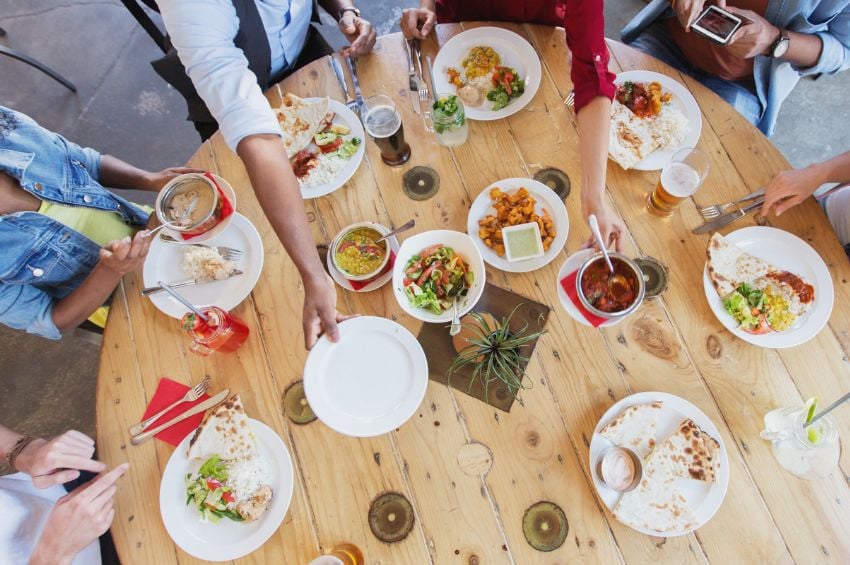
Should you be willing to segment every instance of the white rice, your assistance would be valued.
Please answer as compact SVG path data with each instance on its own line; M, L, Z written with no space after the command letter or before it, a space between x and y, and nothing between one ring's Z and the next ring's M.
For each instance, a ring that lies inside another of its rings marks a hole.
M652 137L659 143L662 148L678 146L683 140L688 130L688 120L685 115L670 105L664 107L660 113L653 119L650 129Z
M184 253L184 257L182 265L182 269L189 277L199 280L220 280L227 279L235 269L234 264L230 261L224 259L215 248L204 247L186 246Z
M309 188L326 184L332 181L346 164L348 160L334 153L326 154L318 153L316 166L311 169L308 175L299 179L301 186L305 188Z
M262 486L271 485L271 479L263 457L257 452L254 456L239 460L225 460L228 472L227 485L232 488L237 504L250 500L252 495Z

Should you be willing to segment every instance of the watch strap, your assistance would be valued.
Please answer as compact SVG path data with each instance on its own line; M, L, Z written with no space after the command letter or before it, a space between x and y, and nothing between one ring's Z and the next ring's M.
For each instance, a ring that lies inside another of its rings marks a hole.
M342 19L346 12L351 12L358 18L362 15L359 9L353 6L348 6L340 9L338 15L339 19Z

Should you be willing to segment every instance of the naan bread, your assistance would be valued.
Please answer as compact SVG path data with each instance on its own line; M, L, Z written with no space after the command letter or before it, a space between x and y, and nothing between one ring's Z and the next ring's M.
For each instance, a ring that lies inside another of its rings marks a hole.
M650 121L639 118L625 106L614 100L612 104L611 123L609 133L609 156L625 170L630 169L659 147L659 143L652 134L650 130Z
M284 97L281 106L275 110L281 129L283 141L289 158L293 157L297 152L309 145L314 136L318 131L328 111L329 102L327 97L315 102L308 102L292 94L287 93Z
M694 529L697 525L697 520L690 506L677 487L673 478L661 479L653 473L653 469L644 469L644 476L639 485L633 490L624 494L613 509L613 515L619 522L633 527L653 530L665 533L674 533Z
M655 445L655 435L657 420L661 410L663 403L659 401L654 403L631 406L624 411L600 431L601 435L618 446L630 449L642 459L648 455Z
M778 269L765 261L747 253L720 234L714 232L707 247L708 271L710 279L716 290L721 297L728 295L743 283L750 283L772 271L778 271Z
M690 419L686 419L680 425L676 432L654 450L645 464L645 469L655 470L662 478L675 477L685 478L708 482L715 482L720 465L720 446L717 440L709 435Z
M241 460L256 456L258 452L255 439L253 435L239 395L235 395L223 403L205 413L203 420L190 441L187 457L191 459L205 459L217 454L221 459L230 460Z

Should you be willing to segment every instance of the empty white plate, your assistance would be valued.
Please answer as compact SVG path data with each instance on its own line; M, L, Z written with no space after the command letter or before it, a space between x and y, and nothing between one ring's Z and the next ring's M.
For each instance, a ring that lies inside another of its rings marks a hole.
M364 316L347 320L339 324L340 340L334 344L324 335L309 353L304 370L304 387L307 400L318 418L330 428L342 434L357 437L372 437L387 433L400 426L414 414L424 397L428 380L428 364L422 347L413 335L404 327L386 318Z

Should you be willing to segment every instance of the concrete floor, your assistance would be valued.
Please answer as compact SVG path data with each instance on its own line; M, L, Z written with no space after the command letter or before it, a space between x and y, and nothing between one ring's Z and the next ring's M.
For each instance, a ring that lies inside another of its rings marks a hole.
M26 53L56 69L77 85L79 91L76 96L34 69L7 58L0 58L0 103L31 115L46 127L58 131L75 142L100 149L152 171L185 162L199 144L192 125L184 120L185 106L179 95L156 76L147 62L159 56L155 45L117 0L0 0L0 25L9 33L0 43ZM99 346L75 334L57 342L51 342L0 327L0 378L5 390L0 397L0 423L26 432L50 436L71 427L93 435L94 431L94 395ZM784 105L773 141L796 167L848 150L846 132L835 124L850 124L850 111L844 94L850 89L850 73L801 82ZM381 34L398 31L397 22L405 3L388 0L358 0L359 6ZM612 38L643 4L642 0L609 0L605 7L607 35ZM343 37L329 24L324 29L333 45L340 45Z

